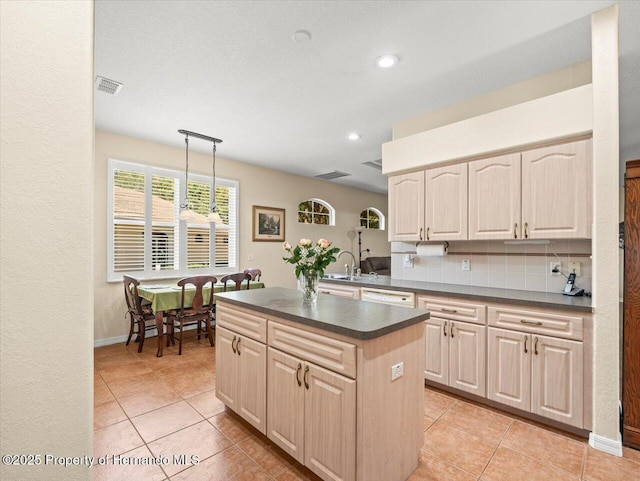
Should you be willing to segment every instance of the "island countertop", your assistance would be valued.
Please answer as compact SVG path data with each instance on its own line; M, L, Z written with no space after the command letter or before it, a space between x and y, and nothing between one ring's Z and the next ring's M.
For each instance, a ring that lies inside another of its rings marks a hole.
M424 321L430 317L429 311L339 298L331 296L319 295L316 303L303 303L301 293L295 290L278 287L229 292L216 294L216 298L221 301L262 313L268 316L273 316L349 337L362 340L374 339Z

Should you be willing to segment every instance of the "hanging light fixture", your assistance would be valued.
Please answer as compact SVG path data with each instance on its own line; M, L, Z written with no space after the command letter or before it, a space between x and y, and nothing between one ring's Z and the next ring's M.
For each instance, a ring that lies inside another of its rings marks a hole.
M212 174L212 192L211 199L210 212L207 217L207 220L216 224L222 224L224 223L222 219L217 211L216 200L216 173L215 169L216 165L216 146L217 142L213 140L213 151Z
M222 140L201 134L181 129L177 131L185 136L186 154L186 164L185 173L186 183L184 202L180 207L181 207L180 219L193 220L197 219L197 214L189 208L188 197L187 193L188 189L188 158L189 136L212 142L213 146L212 179L212 184L210 210L207 220L216 224L222 224L224 223L217 211L215 199L216 173L215 175L216 153L216 144L222 142Z
M186 165L185 170L185 188L184 203L180 205L181 211L179 217L181 219L189 221L190 220L194 220L196 217L196 213L189 208L188 196L189 168L189 132L185 131L179 130L179 132L185 134Z

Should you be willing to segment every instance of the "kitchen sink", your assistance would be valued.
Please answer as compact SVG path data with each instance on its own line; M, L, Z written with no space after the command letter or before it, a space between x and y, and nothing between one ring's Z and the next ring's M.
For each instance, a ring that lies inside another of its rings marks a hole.
M331 279L346 280L351 278L351 276L347 274L339 273L328 273L330 274L325 274L323 278L326 279Z

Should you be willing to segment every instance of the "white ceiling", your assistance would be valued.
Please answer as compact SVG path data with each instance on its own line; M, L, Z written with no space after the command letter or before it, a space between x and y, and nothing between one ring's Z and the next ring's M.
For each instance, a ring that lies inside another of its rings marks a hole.
M386 192L386 177L361 163L381 159L381 144L391 139L393 123L583 61L590 59L590 14L615 2L609 1L116 1L96 0L96 74L125 84L118 97L96 92L96 128L183 148L185 139L176 131L181 128L223 139L217 153L222 157L307 176L339 170L353 174L333 182L378 192ZM640 156L640 1L620 1L621 162ZM385 70L374 67L375 58L390 52L401 58L397 67ZM302 29L311 32L311 42L297 44L292 41L292 32ZM192 141L193 149L209 153L210 143ZM359 141L348 141L347 134L354 131L363 135Z

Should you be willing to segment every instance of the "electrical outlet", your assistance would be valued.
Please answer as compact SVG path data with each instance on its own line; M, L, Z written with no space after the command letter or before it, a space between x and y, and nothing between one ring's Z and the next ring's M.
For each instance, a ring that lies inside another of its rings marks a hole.
M249 254L248 257L248 259L246 260L250 261L254 261L255 259L255 255L253 254Z
M569 268L568 266L569 273L574 273L577 275L576 276L580 277L581 273L581 263L579 262L569 262Z
M462 260L462 271L470 271L470 260Z
M401 362L391 367L391 381L393 381L403 376L404 371L403 370L403 366L404 364L405 363Z
M553 276L561 276L562 264L561 262L556 260L557 261L550 261L549 273Z

